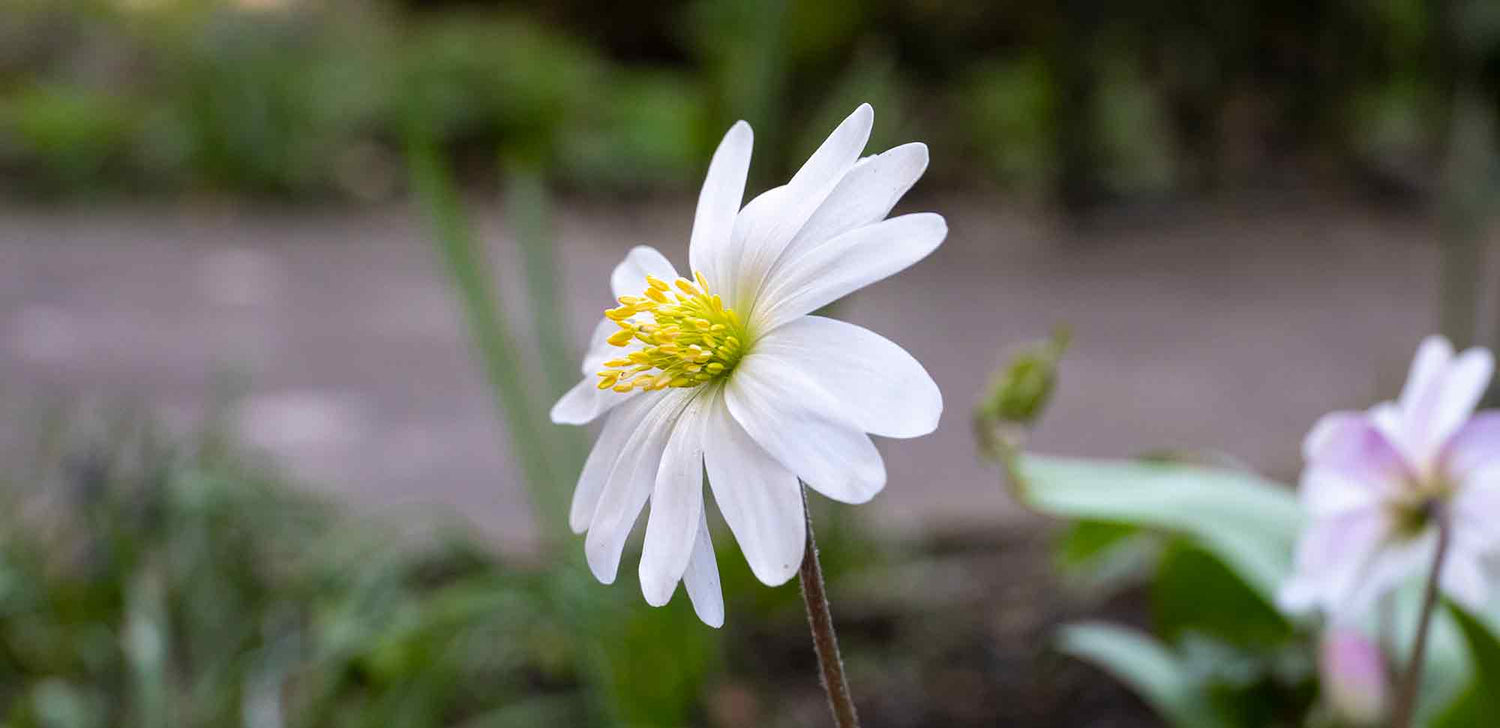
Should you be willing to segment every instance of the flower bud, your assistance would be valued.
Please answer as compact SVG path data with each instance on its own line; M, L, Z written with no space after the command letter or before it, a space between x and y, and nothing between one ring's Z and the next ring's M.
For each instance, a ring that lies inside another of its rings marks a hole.
M1340 720L1360 726L1375 725L1384 718L1387 701L1387 679L1383 655L1373 642L1358 632L1348 629L1332 628L1325 634L1320 647L1319 669L1324 703Z

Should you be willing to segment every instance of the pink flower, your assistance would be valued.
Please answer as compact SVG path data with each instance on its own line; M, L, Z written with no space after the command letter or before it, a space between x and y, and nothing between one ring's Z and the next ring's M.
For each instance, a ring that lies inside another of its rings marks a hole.
M1279 594L1283 607L1295 611L1318 608L1338 617L1358 619L1379 597L1429 569L1437 546L1439 518L1450 526L1450 543L1440 580L1440 589L1465 606L1479 608L1488 600L1493 559L1500 551L1500 529L1494 525L1500 514L1500 412L1473 413L1493 374L1494 362L1490 351L1476 347L1456 356L1448 340L1432 336L1421 343L1399 401L1379 404L1365 412L1334 412L1321 418L1304 440L1305 469L1300 482L1300 498L1312 521L1298 544L1294 576Z

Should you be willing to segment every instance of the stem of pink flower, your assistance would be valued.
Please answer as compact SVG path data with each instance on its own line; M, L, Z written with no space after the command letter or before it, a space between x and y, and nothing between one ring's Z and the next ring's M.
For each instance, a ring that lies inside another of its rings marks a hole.
M1415 716L1418 699L1419 686L1424 665L1428 634L1438 599L1442 570L1449 546L1450 531L1445 514L1439 510L1436 520L1438 525L1438 542L1426 586L1415 639L1393 713L1392 728L1410 728Z
M827 695L836 726L840 728L858 728L859 722L853 701L850 695L827 597L810 515L804 490L803 495L806 530L805 554L799 572L803 598L807 611L811 633L821 672L821 681Z

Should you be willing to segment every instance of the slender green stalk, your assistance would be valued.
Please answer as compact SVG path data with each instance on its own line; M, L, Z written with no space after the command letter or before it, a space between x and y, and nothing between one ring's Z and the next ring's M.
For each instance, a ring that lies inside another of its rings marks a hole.
M805 552L799 575L813 641L821 672L821 681L827 695L836 726L840 728L859 728L859 722L849 689L828 602L805 490L803 495L806 535Z
M566 503L549 456L550 446L539 430L540 412L526 383L534 380L525 372L489 273L491 269L466 217L446 165L428 136L416 129L408 134L408 159L413 190L432 227L434 242L465 312L469 327L512 441L515 456L520 465L536 517L549 538L566 533Z
M549 199L544 174L534 165L511 160L505 166L505 217L522 253L525 283L534 330L550 395L559 396L576 382L576 368L560 364L575 361L567 338L568 328L564 315L565 307L558 294L556 282L558 275L554 252Z
M1414 643L1402 681L1393 713L1392 728L1410 728L1415 717L1418 700L1418 692L1425 660L1425 655L1430 627L1438 598L1442 570L1450 542L1450 529L1445 515L1439 513L1438 520L1439 527L1438 542L1431 569L1426 585Z

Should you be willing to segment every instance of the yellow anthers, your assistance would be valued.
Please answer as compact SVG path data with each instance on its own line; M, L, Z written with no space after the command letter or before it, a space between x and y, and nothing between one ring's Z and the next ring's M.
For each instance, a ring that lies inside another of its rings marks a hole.
M647 285L640 296L619 296L619 307L606 309L605 316L621 328L609 336L608 343L617 347L636 346L630 352L604 362L598 389L626 393L637 390L654 391L698 386L731 371L743 354L741 342L747 335L739 317L733 310L724 308L722 298L710 292L706 277L695 272L693 279L679 278L670 283L654 276L646 276Z
M636 337L636 332L631 329L623 329L615 332L607 339L608 343L614 346L623 346Z

